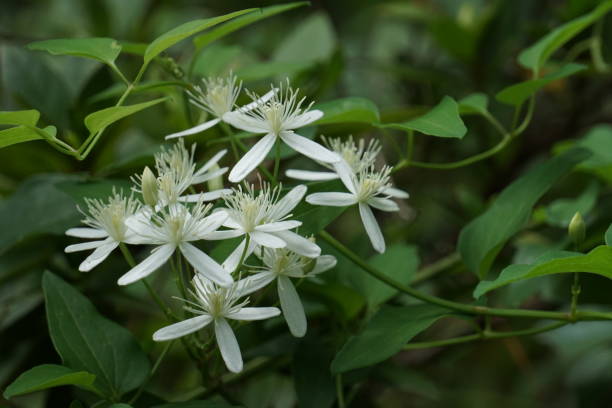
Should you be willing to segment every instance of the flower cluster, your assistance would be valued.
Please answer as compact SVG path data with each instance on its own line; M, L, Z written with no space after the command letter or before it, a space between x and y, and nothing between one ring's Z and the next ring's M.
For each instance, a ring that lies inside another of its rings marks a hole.
M282 314L292 334L297 337L305 336L307 328L306 314L292 279L312 278L336 265L334 256L321 255L321 249L313 239L299 234L301 223L291 213L302 200L315 205L349 206L357 204L368 235L375 249L382 253L385 248L384 239L370 207L386 211L398 211L398 205L389 198L407 198L408 194L391 187L389 167L376 170L375 162L380 151L380 143L323 138L326 147L295 133L295 129L311 124L323 116L323 112L313 109L288 86L280 86L260 97L251 93L252 103L237 109L235 104L242 87L232 75L227 78L206 79L190 93L192 103L215 118L188 130L168 136L172 138L194 134L222 122L252 133L265 135L241 157L229 172L229 182L240 182L263 161L273 146L281 141L327 168L325 172L287 170L287 177L302 180L341 180L348 191L307 194L306 185L298 185L288 190L260 181L258 188L245 182L236 186L205 191L203 183L222 187L224 174L230 169L218 166L226 151L219 151L199 168L195 161L195 144L189 150L182 140L156 154L154 168L145 167L142 173L133 177L134 187L130 195L114 192L108 200L86 200L87 210L83 211L85 227L68 229L66 235L93 240L66 247L66 252L94 250L80 265L80 271L89 271L102 262L118 246L127 255L127 245L146 245L152 248L146 257L119 278L118 285L128 285L143 279L164 266L175 256L177 264L190 264L190 289L180 285L186 318L158 330L152 335L155 341L164 341L193 334L207 327L212 328L221 354L229 370L239 373L243 365L240 349L230 321L262 320ZM281 307L249 307L249 295L275 282ZM240 241L223 262L218 262L202 250L217 241L236 238Z

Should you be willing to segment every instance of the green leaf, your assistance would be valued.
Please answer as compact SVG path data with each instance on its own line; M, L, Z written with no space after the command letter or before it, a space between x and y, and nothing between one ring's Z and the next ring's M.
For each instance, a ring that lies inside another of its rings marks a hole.
M94 59L106 64L110 66L114 66L114 62L120 53L122 47L120 43L113 39L109 38L73 38L71 39L55 39L35 42L28 44L28 48L32 50L45 51L55 55L68 55Z
M328 349L319 336L306 336L299 344L293 356L293 375L296 392L300 408L327 408L331 407L336 398L334 381L329 370L329 366L333 357L333 353Z
M391 246L382 254L376 255L369 260L370 264L382 271L388 276L401 283L408 285L413 277L419 264L419 259L416 247L403 244L396 244ZM397 289L391 287L361 270L355 270L354 279L350 280L355 286L365 297L369 306L374 307L387 301L397 293Z
M474 291L474 297L478 298L486 293L514 282L546 275L562 273L570 273L575 272L596 274L607 278L612 279L612 247L602 245L595 248L586 254L566 251L554 251L544 254L531 265L518 264L507 266L495 280L485 281L480 282Z
M609 148L612 144L612 126L605 124L601 124L593 127L579 140L575 142L575 146L586 148L592 152L592 156L579 165L578 169L595 174L605 180L607 183L612 184L612 149ZM567 144L572 144L572 141Z
M464 227L459 236L458 248L466 266L481 278L485 277L490 266L498 252L507 240L519 230L528 220L534 205L555 182L570 171L577 164L589 157L590 153L584 149L572 149L559 156L554 157L532 169L505 189L487 210Z
M323 284L316 284L312 282L306 281L300 285L300 292L305 293L317 298L323 302L331 306L334 310L339 311L346 320L350 320L355 318L365 305L365 300L360 293L353 289L338 283L330 282L326 282Z
M66 385L72 385L91 390L96 376L87 372L74 370L64 366L47 364L34 367L23 373L7 387L3 394L4 398L8 399L14 396L25 394L54 387Z
M92 113L87 116L84 121L87 128L93 134L105 128L111 124L123 118L155 105L163 102L167 98L159 98L154 100L142 103L126 106L117 106L108 108L98 111Z
M281 43L272 56L273 61L312 63L319 63L329 60L336 48L337 41L333 26L327 14L320 12L315 12L300 22L289 34L285 36Z
M378 123L380 118L377 106L371 101L365 98L357 97L348 97L314 105L312 109L318 109L324 112L324 116L314 123L317 124L354 123Z
M89 300L73 287L48 271L43 274L43 289L45 297L48 323L50 335L55 348L65 365L77 370L85 370L96 375L94 386L110 399L117 399L120 395L141 385L147 377L150 370L150 364L147 357L129 331L99 314Z
M147 48L144 55L144 62L147 64L162 52L179 42L199 32L228 20L253 11L258 9L251 8L212 18L195 20L183 24L165 33L153 41Z
M273 62L253 63L241 68L236 71L237 78L244 81L254 81L286 75L292 75L310 68L313 64L306 62L285 62L283 61L279 62L271 61Z
M606 245L611 246L612 246L612 223L607 230L605 234L605 241Z
M475 93L467 96L458 101L459 109L460 114L473 114L488 115L488 95L481 93Z
M32 129L25 126L18 126L14 127L0 131L0 148L2 148L19 143L43 139L41 135Z
M573 75L586 69L586 66L579 64L570 63L570 64L565 65L558 70L543 77L536 79L526 81L506 87L503 90L496 94L496 99L501 102L511 105L516 106L521 104L539 90L550 83L563 78Z
M449 315L449 311L433 305L421 304L399 307L384 305L368 324L362 332L350 338L335 357L331 365L332 373L340 373L359 368L370 366L385 360L400 351L405 344L418 334L426 329L432 324L441 318Z
M594 207L596 203L599 191L599 186L597 182L591 182L578 197L571 199L559 199L552 202L546 209L547 222L552 225L560 227L567 227L576 212L580 212L583 217L587 215Z
M262 8L260 13L252 13L234 19L204 34L198 36L193 39L196 48L200 49L221 38L246 26L261 20L286 11L310 4L309 2L304 1L271 6Z
M40 116L40 113L36 110L21 110L19 111L0 111L0 125L23 125L36 126L37 123Z
M388 123L381 126L391 128L407 131L417 131L421 133L433 136L448 138L457 138L461 139L466 134L467 129L459 115L458 105L452 97L445 96L442 101L428 112L421 116L403 123Z
M578 34L603 16L612 8L612 0L608 0L599 4L592 12L568 22L552 31L533 45L522 52L518 58L520 64L536 72L543 66L553 53Z
M305 201L301 201L296 207L293 212L293 219L303 222L299 230L300 234L306 236L317 233L323 229L345 211L346 207L317 206L309 204ZM329 181L314 183L308 185L308 190L307 194L311 194L317 192L323 192L344 191L344 186L338 179Z

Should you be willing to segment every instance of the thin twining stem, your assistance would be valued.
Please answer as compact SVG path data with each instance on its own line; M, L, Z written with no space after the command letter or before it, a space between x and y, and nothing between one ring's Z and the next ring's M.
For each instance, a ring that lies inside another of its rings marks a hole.
M536 310L514 309L494 308L490 307L469 305L448 300L435 296L424 293L405 285L388 276L362 259L356 254L325 231L323 230L319 232L319 236L341 253L352 262L373 277L400 291L424 302L436 305L466 314L477 315L507 317L515 317L567 321L572 322L582 320L612 320L612 313L592 311L577 311L573 317L570 313Z
M144 390L145 386L148 384L155 374L161 363L172 346L175 341L170 341L166 343L166 344L157 359L147 377L147 378L139 388L134 396L128 401L131 406L141 395Z
M499 332L501 331L484 330L481 332L463 336L448 339L428 341L409 343L404 346L402 350L411 350L438 347L446 346L465 343L482 340L493 339L513 338L514 337L528 336L554 330L569 324L569 322L557 322L545 326L522 330Z

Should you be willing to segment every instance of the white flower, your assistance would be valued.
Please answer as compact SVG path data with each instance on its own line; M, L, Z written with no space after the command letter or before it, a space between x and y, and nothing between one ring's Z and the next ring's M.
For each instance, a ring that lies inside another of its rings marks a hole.
M242 84L237 82L236 77L231 73L226 77L206 78L201 80L205 88L194 86L194 92L188 91L191 103L212 115L214 119L208 121L186 130L168 135L167 134L166 139L181 137L198 133L210 128L222 121L225 114L230 112L234 109L236 101L241 90ZM259 104L263 103L270 99L276 90L273 89L262 97L236 110L238 111L245 112L253 109Z
M264 266L260 271L238 282L242 295L249 294L266 286L273 281L277 280L277 289L282 311L291 333L296 337L303 337L307 329L307 321L302 303L290 278L302 278L311 277L333 268L337 262L336 257L329 255L323 255L313 259L307 258L284 248L276 249L264 248L262 259Z
M339 178L336 168L340 165L347 165L353 174L359 173L369 168L375 164L375 160L381 149L381 146L378 140L371 139L366 146L365 139L360 139L356 145L352 135L344 142L339 138L327 138L323 136L324 144L331 150L336 153L341 157L342 161L334 164L319 163L333 172L315 171L310 171L291 169L286 170L287 177L300 180L315 181L333 180Z
M297 92L293 90L287 85L283 90L282 85L278 92L273 94L269 101L259 104L251 111L236 111L224 114L223 118L226 122L237 128L257 134L265 134L236 164L232 169L228 178L232 182L239 182L244 178L263 161L274 145L280 140L295 150L304 155L320 162L333 163L340 160L339 156L313 141L297 134L292 131L307 125L323 117L323 112L319 110L310 110L312 103L306 107L302 107L305 98L298 99ZM256 95L251 95L254 100L258 100Z
M140 203L131 196L127 197L113 191L113 195L105 202L95 199L86 199L88 210L83 221L90 228L72 228L66 231L66 235L80 238L97 239L99 240L70 245L64 249L66 253L95 249L79 266L79 270L85 272L89 271L106 259L111 252L122 242L131 243L135 237L133 233L126 224L126 220L134 215L140 207Z
M288 220L291 216L291 212L301 200L306 192L306 187L302 185L296 186L280 200L281 187L271 188L268 183L264 183L258 195L251 184L244 189L240 186L230 195L223 197L227 208L223 210L229 215L223 225L229 229L214 232L206 236L206 239L226 239L248 235L228 258L223 265L230 272L234 271L240 262L243 252L245 253L245 257L251 254L257 245L264 247L277 248L286 247L302 255L309 257L319 256L320 248L314 243L290 230L302 225L300 221ZM248 240L248 247L245 251Z
M372 167L362 171L356 175L351 172L347 166L337 166L338 173L343 183L350 192L330 192L314 193L306 197L307 202L314 205L335 206L347 206L358 204L361 218L370 240L375 250L381 253L385 252L385 243L384 238L370 207L389 212L398 211L400 207L388 197L405 199L409 197L408 193L392 187L389 181L390 179L391 168L386 166L378 172Z
M220 227L227 217L227 213L220 211L207 215L211 207L210 205L205 206L201 200L191 210L181 204L174 204L165 208L158 213L146 212L141 212L126 222L129 226L138 236L137 243L157 245L149 256L121 277L118 281L118 285L127 285L144 278L162 266L173 254L178 249L186 259L195 269L199 273L222 286L232 285L233 280L230 274L225 271L223 267L190 242L200 240Z
M243 363L240 349L235 335L227 319L243 321L263 320L280 315L280 310L275 307L245 307L249 300L239 301L241 294L236 290L238 282L227 288L219 287L213 283L196 275L192 282L195 290L190 291L195 301L186 300L185 309L196 316L157 330L153 335L154 341L165 341L175 339L196 332L213 322L216 340L223 359L228 369L235 373L242 371Z

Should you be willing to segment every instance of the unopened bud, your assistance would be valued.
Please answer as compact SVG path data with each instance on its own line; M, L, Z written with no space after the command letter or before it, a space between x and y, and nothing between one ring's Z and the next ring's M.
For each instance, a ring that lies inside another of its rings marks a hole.
M158 197L158 187L157 180L155 176L148 166L144 170L141 179L141 186L143 199L146 204L154 208L157 203Z
M211 191L218 190L223 188L223 180L221 175L207 181L207 185L210 192ZM217 165L219 164L214 164L209 170L209 172L214 172L221 168Z
M570 238L575 245L579 245L583 242L585 238L585 234L586 230L584 221L580 213L581 212L576 212L569 224L568 231Z

